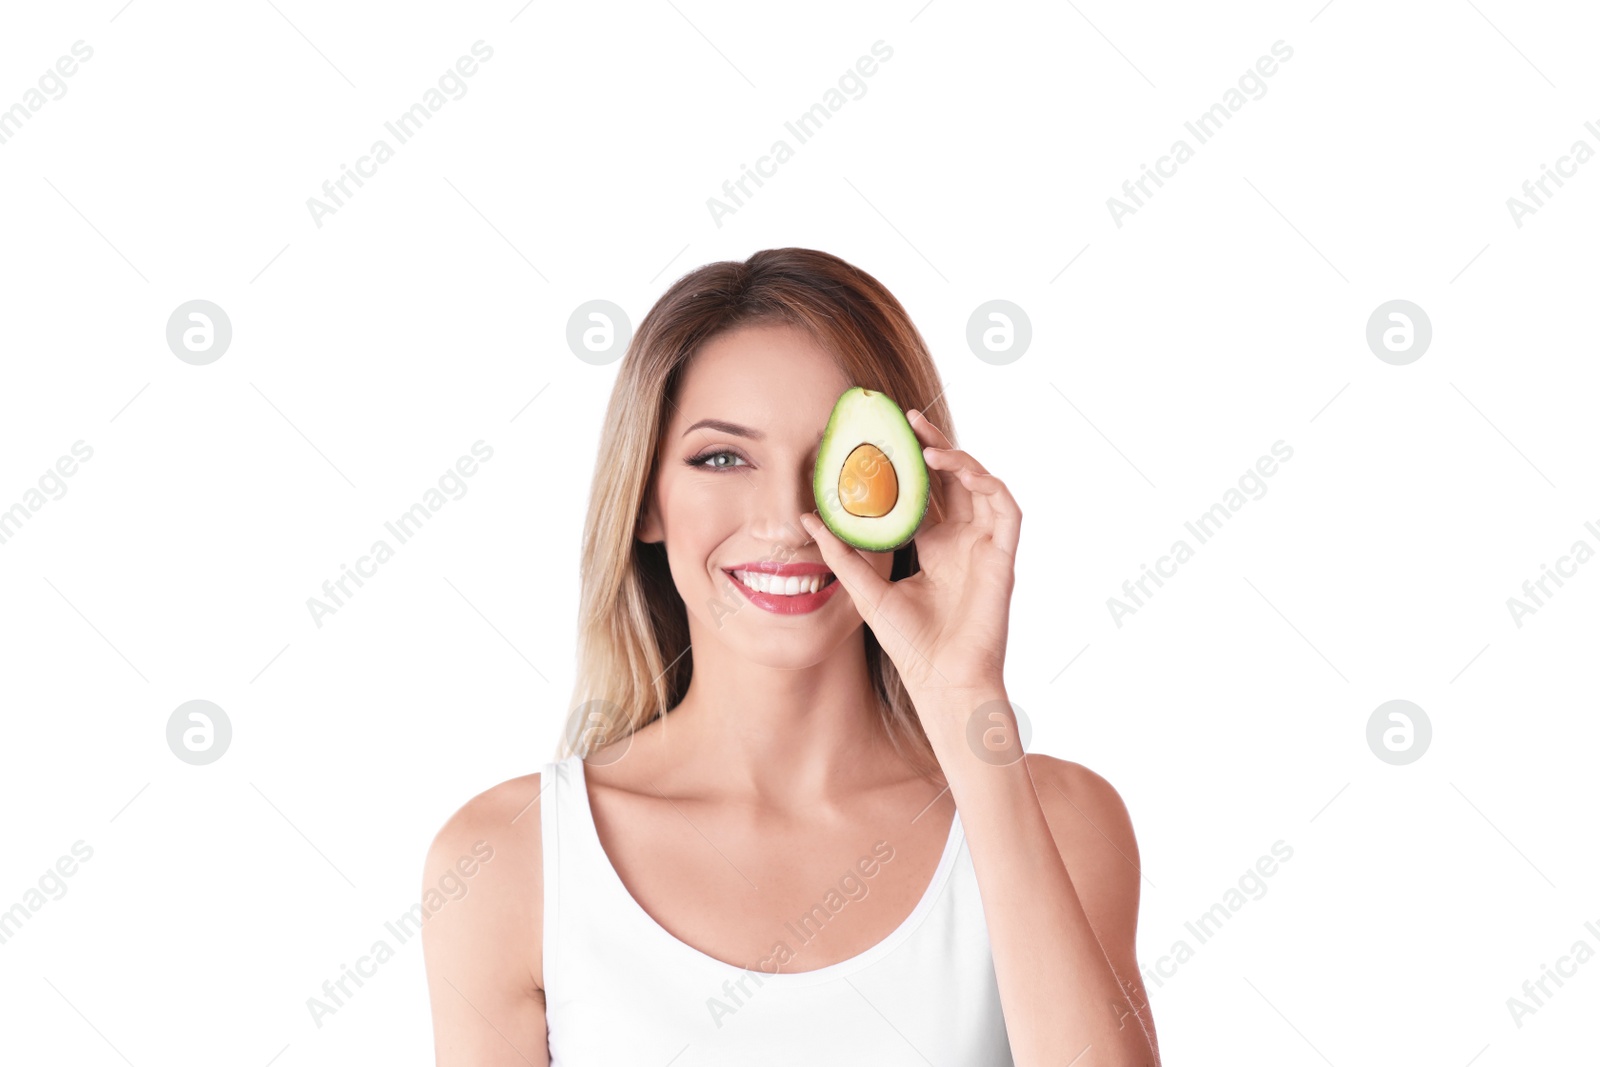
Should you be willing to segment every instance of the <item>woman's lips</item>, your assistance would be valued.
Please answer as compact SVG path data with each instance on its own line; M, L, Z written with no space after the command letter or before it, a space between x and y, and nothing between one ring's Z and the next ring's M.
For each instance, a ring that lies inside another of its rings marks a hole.
M742 582L730 571L724 571L728 581L757 606L771 613L786 615L806 614L818 609L830 599L839 588L840 583L836 578L813 593L786 595L763 593L749 587ZM827 568L819 568L825 572Z

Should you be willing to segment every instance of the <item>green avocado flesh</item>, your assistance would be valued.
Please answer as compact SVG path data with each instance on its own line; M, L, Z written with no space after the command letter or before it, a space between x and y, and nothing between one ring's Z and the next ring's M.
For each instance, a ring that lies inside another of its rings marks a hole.
M899 406L886 394L853 386L838 398L824 432L814 469L813 490L820 517L837 537L856 548L878 552L891 551L910 541L922 521L929 500L929 479L920 443Z

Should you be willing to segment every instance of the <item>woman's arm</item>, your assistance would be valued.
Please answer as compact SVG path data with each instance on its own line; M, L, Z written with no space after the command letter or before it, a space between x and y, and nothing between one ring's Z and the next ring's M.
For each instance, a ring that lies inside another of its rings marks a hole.
M438 1067L549 1067L542 973L542 873L539 794L541 776L534 774L503 783L469 800L440 830L428 851L423 881L425 917L422 932L434 1031Z
M814 516L802 515L801 521L895 667L927 734L961 816L981 896L1011 1049L1018 1067L1145 1067L1158 1061L1153 1035L1128 1023L1142 1018L1143 999L1131 951L1137 907L1137 872L1120 871L1075 843L1063 848L1040 798L1047 792L1082 793L1107 834L1121 837L1112 850L1133 855L1132 833L1119 797L1097 776L1047 773L1060 789L1038 780L1023 753L1004 684L1005 652L1022 512L1009 490L914 408L907 417L944 492L944 514L915 534L919 573L891 582ZM1066 559L1057 545L1051 560Z
M1029 754L1026 761L1059 854L1070 875L1076 893L1127 999L1127 1007L1117 1003L1121 1026L1138 1031L1142 1025L1159 1065L1159 1044L1136 954L1136 931L1143 876L1138 845L1125 804L1110 782L1086 766L1046 755Z
M1143 1067L1160 1064L1153 1029L1134 955L1139 879L1137 851L1131 826L1120 798L1105 780L1078 765L1043 756L1025 756L1000 766L978 757L969 746L967 728L971 708L1006 699L1002 689L975 700L922 698L918 706L963 822L982 900L1010 1043L1018 1067L1071 1064L1075 1067Z

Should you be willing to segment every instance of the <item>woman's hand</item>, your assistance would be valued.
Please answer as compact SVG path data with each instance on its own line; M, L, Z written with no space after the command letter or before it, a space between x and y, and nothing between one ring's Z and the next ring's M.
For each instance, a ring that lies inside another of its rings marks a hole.
M880 576L863 553L840 541L814 513L802 516L802 523L901 676L915 704L939 691L991 690L1003 685L1003 666L1021 511L1004 484L964 451L951 448L949 439L915 408L906 415L923 448L930 476L941 480L945 520L920 529L915 538L920 573L892 583Z

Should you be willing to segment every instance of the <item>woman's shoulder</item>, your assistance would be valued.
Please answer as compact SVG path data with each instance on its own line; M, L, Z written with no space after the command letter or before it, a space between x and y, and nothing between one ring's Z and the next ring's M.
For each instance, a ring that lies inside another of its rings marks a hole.
M1099 805L1121 805L1121 796L1106 778L1083 764L1042 753L1026 753L1024 757L1031 775L1039 785L1052 784L1062 789L1072 796L1086 798Z
M525 976L534 988L541 988L543 878L540 798L545 784L539 772L506 780L471 797L450 816L436 834L427 852L423 881L424 943L452 971L457 964L472 967L508 965L507 979L518 980ZM527 946L526 953L505 953L507 944Z
M1093 922L1103 939L1132 940L1142 874L1139 847L1126 804L1114 786L1102 775L1079 763L1047 755L1030 753L1024 757L1055 845Z
M542 774L535 772L506 780L477 793L460 806L445 822L436 836L434 843L456 843L473 834L491 833L503 837L516 833L532 833L537 837L540 794L543 787Z
M1135 847L1132 824L1126 805L1117 789L1105 777L1083 764L1040 753L1027 753L1024 758L1048 821L1059 846L1080 839L1100 838L1101 845Z

